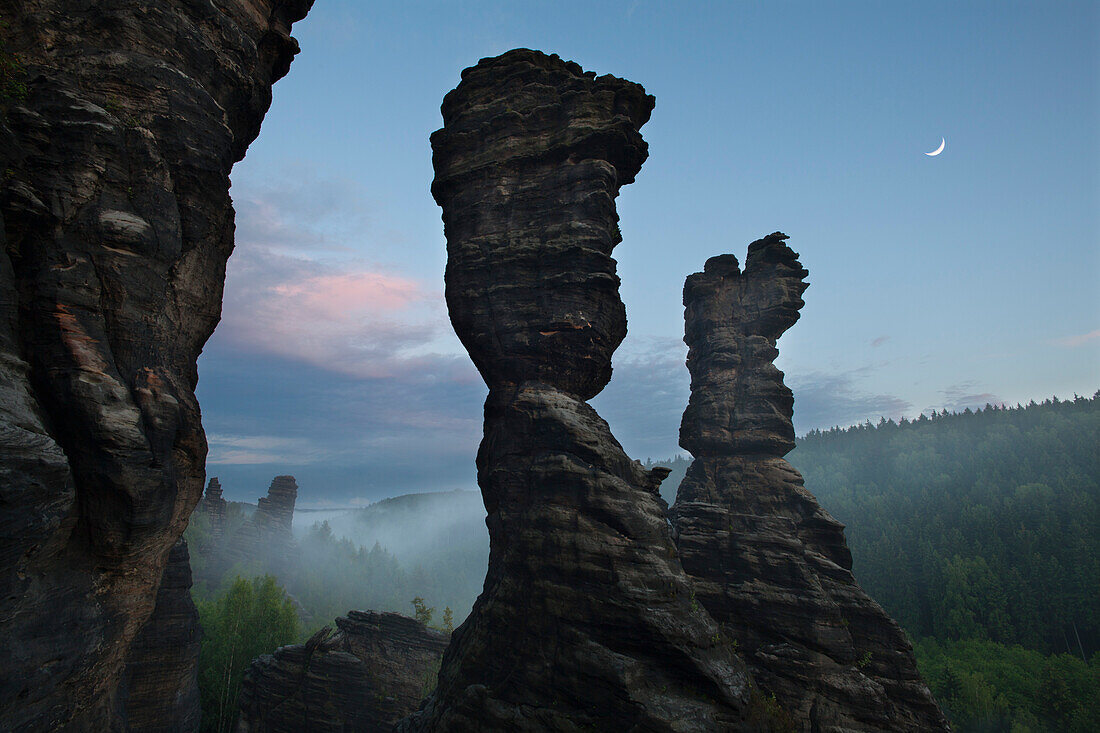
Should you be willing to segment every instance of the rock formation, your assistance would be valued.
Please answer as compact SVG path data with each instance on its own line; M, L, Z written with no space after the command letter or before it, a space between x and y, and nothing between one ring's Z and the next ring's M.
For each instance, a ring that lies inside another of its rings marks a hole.
M288 474L274 477L269 487L267 496L259 498L256 510L252 519L263 535L275 538L283 538L290 540L292 536L292 521L298 488L295 478Z
M298 487L293 476L283 475L274 478L269 488L267 496L258 498L257 507L252 516L241 528L238 536L230 543L226 555L230 560L246 563L258 561L262 563L265 572L270 572L285 581L287 574L294 564L292 560L298 549L292 533L292 522Z
M288 582L288 575L298 569L298 547L292 529L298 487L294 476L281 475L272 480L266 497L259 497L255 510L245 520L241 512L235 512L230 520L229 503L222 498L220 481L216 478L211 479L203 499L196 509L210 521L209 539L200 547L195 548L195 554L203 559L196 571L195 580L214 588L221 584L229 572L251 574L273 574L283 583ZM306 614L302 613L302 620L306 621Z
M203 497L198 507L209 519L211 540L212 544L220 541L224 532L227 512L227 502L222 496L222 489L218 477L213 477L209 481Z
M397 720L414 711L423 697L431 690L449 636L399 614L352 611L345 617L336 619L338 631L329 638L327 628L302 645L288 646L254 660L244 679L240 700L239 733L358 732L389 731Z
M0 647L0 728L110 730L129 645L151 613L169 555L202 491L206 446L195 396L196 358L219 318L226 259L233 248L233 212L228 194L230 169L255 137L271 99L271 85L286 73L297 48L289 27L305 15L312 1L104 0L90 4L52 0L0 0L5 68L17 77L0 95L0 467L0 617L5 621Z
M793 397L774 364L777 338L798 320L807 272L778 232L750 245L743 273L732 254L709 259L703 272L688 277L684 292L688 368L692 378L690 402L682 421L679 444L695 456L670 512L684 569L694 578L698 599L722 625L723 633L737 640L758 685L773 694L804 731L945 731L947 724L918 674L910 646L900 628L860 588L851 574L851 559L840 524L820 507L796 470L781 457L794 448Z
M193 733L198 730L201 718L197 675L201 633L198 624L198 613L190 594L192 581L187 543L182 538L173 546L156 598L154 611L131 645L124 677L119 696L119 704L130 733Z
M431 136L436 177L431 191L442 208L448 247L446 295L453 326L491 390L485 404L485 434L477 457L478 479L486 507L491 549L484 590L444 656L437 692L400 729L437 731L630 730L742 730L751 688L743 666L695 598L675 552L658 487L667 470L647 471L625 454L606 424L585 401L600 392L611 376L611 355L627 332L612 250L621 240L614 201L621 187L632 182L648 152L638 130L648 120L654 101L639 85L610 76L599 77L557 57L519 49L464 70L461 83L442 103L445 127Z

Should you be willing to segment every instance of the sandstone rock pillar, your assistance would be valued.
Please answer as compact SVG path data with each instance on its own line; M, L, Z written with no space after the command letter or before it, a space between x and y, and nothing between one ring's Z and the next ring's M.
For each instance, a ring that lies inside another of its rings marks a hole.
M275 476L270 485L267 496L259 498L254 519L262 534L274 540L283 541L289 544L292 539L292 523L298 488L295 478L289 475Z
M917 672L911 648L900 628L856 583L842 525L825 512L804 486L801 475L781 457L794 448L793 396L773 362L777 355L776 340L798 320L807 273L779 232L750 244L743 272L732 254L709 259L703 272L688 277L684 291L685 327L692 395L681 426L680 445L695 455L670 513L685 570L694 578L699 600L722 625L723 633L737 640L756 682L779 702L803 731L945 731L947 724Z
M222 489L218 477L211 477L198 509L209 518L210 527L211 543L216 546L221 540L224 532L227 513L227 502L222 496Z
M230 167L244 156L271 102L271 85L287 72L297 47L289 28L308 11L312 0L104 0L85 4L58 0L0 0L2 46L20 57L26 92L0 97L0 466L0 615L5 627L0 639L0 730L111 730L129 645L151 612L169 555L201 493L207 449L195 396L197 356L219 319L226 261L233 247L233 212L228 193Z
M444 127L432 136L436 177L431 191L442 208L448 247L446 295L453 326L489 387L482 443L477 457L478 477L488 515L491 550L484 590L444 656L437 692L404 729L439 731L630 730L741 730L751 686L742 665L697 601L676 556L658 487L665 470L647 472L626 454L588 402L610 379L612 353L626 335L626 322L612 250L621 240L614 201L621 187L632 182L648 152L638 130L648 119L654 102L639 85L610 76L599 77L557 57L519 49L464 70L461 83L443 102Z

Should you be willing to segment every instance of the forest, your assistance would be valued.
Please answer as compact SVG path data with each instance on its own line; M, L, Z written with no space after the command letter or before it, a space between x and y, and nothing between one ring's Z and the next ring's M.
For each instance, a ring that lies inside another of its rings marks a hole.
M959 730L1100 731L1100 537L1100 395L1052 400L1009 408L990 405L981 410L946 413L808 433L788 457L825 508L844 523L858 581L915 640L922 672Z
M1100 471L1100 395L948 413L808 433L788 457L825 508L844 523L858 581L908 632L927 680L958 731L1100 731ZM201 664L204 699L214 702L205 730L228 730L240 677L253 655L305 637L351 608L399 611L447 626L444 617L463 620L480 590L487 562L487 537L479 494L473 490L399 496L314 526L296 536L298 564L274 579L264 557L234 566L213 581L205 571L210 545L198 513L188 531L204 638ZM241 616L271 631L262 650L245 640L247 623L226 623L242 607ZM670 499L689 460L647 461L673 468L662 493ZM248 505L230 504L230 525L245 521Z

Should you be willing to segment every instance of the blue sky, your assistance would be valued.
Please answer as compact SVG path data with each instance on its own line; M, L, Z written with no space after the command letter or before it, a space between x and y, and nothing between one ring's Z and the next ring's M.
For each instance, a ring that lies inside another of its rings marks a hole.
M211 445L208 474L219 476L230 498L254 500L276 473L296 474L303 504L364 502L407 491L472 488L484 387L450 328L442 295L445 248L439 211L432 200L429 134L440 126L439 104L467 66L515 47L533 47L642 84L658 101L644 130L651 157L618 201L624 242L616 249L631 333L617 354L613 383L593 402L629 452L637 458L672 456L687 391L681 297L683 279L716 253L744 254L748 242L777 229L787 233L811 275L802 319L780 342L780 365L795 393L798 431L938 409L1093 393L1100 385L1100 10L1096 3L507 2L371 3L320 0L294 31L303 49L281 82L261 134L232 174L238 248L230 261L223 320L200 360L199 396ZM943 137L943 154L927 158Z

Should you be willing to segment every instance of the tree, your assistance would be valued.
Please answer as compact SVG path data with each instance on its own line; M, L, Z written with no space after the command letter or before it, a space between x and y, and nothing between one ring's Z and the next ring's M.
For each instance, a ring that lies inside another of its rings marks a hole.
M415 616L416 620L429 627L435 609L434 607L426 607L423 597L415 597L411 602L414 607Z
M449 606L444 608L443 617L443 622L442 629L449 634L454 632L454 622L452 609Z
M213 601L197 603L204 635L199 660L199 677L200 699L203 713L202 728L204 732L229 733L236 725L240 686L246 669L254 658L296 641L300 633L299 621L294 605L273 577L269 575L248 580L238 577L225 594Z

